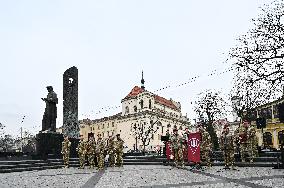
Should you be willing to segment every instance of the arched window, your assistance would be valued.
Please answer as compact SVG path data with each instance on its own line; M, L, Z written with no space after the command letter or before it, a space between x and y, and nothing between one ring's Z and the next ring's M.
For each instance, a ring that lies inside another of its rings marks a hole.
M134 108L134 112L137 112L137 106L135 104Z
M140 100L139 105L140 103L141 110L143 107L143 100Z
M125 108L125 114L128 114L129 112L129 107L127 105Z
M149 100L149 109L153 108L152 107L151 100Z

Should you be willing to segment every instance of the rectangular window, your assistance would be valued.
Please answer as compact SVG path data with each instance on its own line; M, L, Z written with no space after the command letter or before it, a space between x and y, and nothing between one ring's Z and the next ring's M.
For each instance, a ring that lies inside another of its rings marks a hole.
M279 116L278 105L274 105L273 108L274 119L275 118L279 118Z
M100 125L98 125L98 130L100 130Z
M112 122L112 127L114 127L114 122Z

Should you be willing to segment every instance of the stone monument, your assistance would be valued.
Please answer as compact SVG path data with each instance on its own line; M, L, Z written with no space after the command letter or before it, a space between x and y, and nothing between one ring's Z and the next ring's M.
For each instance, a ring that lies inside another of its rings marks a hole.
M63 135L59 133L56 132L56 127L57 109L56 104L58 104L58 100L57 95L53 90L53 86L47 86L48 94L46 98L40 98L45 102L46 106L42 121L42 129L36 136L36 154L37 158L45 159L55 157L53 158L57 158L60 156L61 148L61 143L63 140Z
M78 69L74 66L65 71L63 75L63 134L67 135L70 138L74 138L78 139L79 137L79 133L78 110Z
M63 134L68 136L69 137L69 141L71 141L70 156L73 157L77 157L77 155L76 148L79 142L79 134L80 128L79 130L78 111L78 69L74 66L65 71L63 75L63 127L62 132Z

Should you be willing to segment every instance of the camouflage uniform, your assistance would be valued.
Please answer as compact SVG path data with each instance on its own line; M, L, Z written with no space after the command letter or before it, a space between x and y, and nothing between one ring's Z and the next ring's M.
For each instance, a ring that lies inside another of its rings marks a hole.
M239 132L239 128L237 128L234 132L234 139L235 149L236 153L240 154L240 143Z
M229 168L229 166L234 167L235 158L234 157L234 138L233 136L229 134L229 130L227 127L223 132L221 137L220 140L220 147L222 151L223 149L223 155L225 164L225 168Z
M248 137L247 127L246 127L243 125L242 125L239 130L239 135L240 145L240 149L241 161L244 162L245 162L245 156L248 150L248 141L247 137Z
M85 166L85 160L87 149L87 143L82 139L81 139L76 149L77 153L78 152L80 167L78 168L84 168Z
M63 158L65 168L68 168L69 166L69 161L70 151L71 143L68 139L68 138L65 137L64 141L62 143L62 151L61 151Z
M190 132L187 130L186 130L183 135L184 145L183 157L187 162L188 160L188 139Z
M121 136L117 136L117 139L115 144L116 148L115 148L117 160L116 161L116 166L121 167L123 166L123 147L124 141L119 137Z
M201 138L202 138L200 150L201 152L200 151L201 158L203 162L206 162L206 164L209 168L210 167L212 166L211 161L210 154L212 151L212 145L211 138L209 134L206 130L202 130L201 133Z
M102 170L104 167L104 161L105 155L104 157L105 147L105 142L99 135L98 141L97 139L96 152L98 164L98 170Z
M115 146L116 148L115 144L114 137L110 137L109 139L108 146L109 161L109 165L110 167L114 167L115 165Z
M95 138L92 138L88 141L87 146L87 154L88 162L90 166L90 168L94 168L95 164L95 155L96 143L94 139Z
M170 141L171 139L171 148L173 149L174 153L174 163L177 168L179 166L184 167L183 153L184 147L185 149L184 144L184 139L178 135L178 134L177 130L174 130L174 135L172 135Z
M256 134L255 135L256 131L254 127L253 127L249 130L248 143L248 147L250 159L250 162L253 162L254 158L256 158L258 153L257 148L258 144L258 140Z

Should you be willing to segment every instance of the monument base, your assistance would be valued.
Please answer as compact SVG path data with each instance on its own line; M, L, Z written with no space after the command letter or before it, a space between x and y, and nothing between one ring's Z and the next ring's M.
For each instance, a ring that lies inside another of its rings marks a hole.
M45 160L49 158L62 158L61 149L62 151L62 143L64 139L63 134L55 132L41 132L36 135L36 158ZM70 156L72 158L76 158L78 157L76 149L77 145L78 147L79 139L73 138L69 138L70 143L71 141Z

